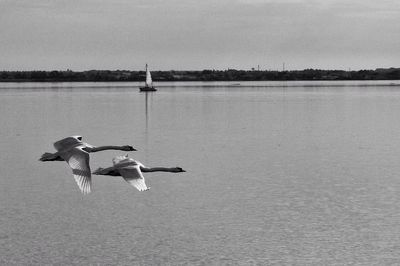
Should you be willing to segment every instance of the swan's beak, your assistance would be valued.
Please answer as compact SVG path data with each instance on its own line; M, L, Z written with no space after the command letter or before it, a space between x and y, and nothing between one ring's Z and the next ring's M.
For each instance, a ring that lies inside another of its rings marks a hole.
M136 149L129 145L125 146L127 149L124 150L128 151L138 151Z
M180 167L178 167L179 171L182 172L187 172L185 170Z

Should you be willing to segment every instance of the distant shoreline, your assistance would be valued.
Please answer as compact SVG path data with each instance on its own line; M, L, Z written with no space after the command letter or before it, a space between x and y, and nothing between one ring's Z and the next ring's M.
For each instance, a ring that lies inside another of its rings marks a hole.
M340 81L357 80L400 80L400 68L379 68L374 70L363 70L353 71L308 69L302 70L282 71L234 70L236 69L220 70L182 71L152 71L153 81L157 82L170 81L229 81L233 82L254 81L331 81L336 80ZM145 71L113 70L100 70L78 71L67 70L65 71L0 71L0 82L140 82L145 80Z

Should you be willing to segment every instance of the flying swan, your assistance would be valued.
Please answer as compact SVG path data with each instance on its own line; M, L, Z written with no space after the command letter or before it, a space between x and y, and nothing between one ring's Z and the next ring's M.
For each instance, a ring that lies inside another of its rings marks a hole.
M141 163L127 156L118 156L113 159L113 166L106 168L99 168L92 173L98 175L122 176L127 182L140 191L145 191L151 189L145 183L143 172L154 172L159 171L177 173L186 171L179 167L165 168L167 167L156 167L150 168L146 167Z
M83 194L88 194L91 190L91 172L89 162L89 153L107 150L137 151L133 147L128 145L120 146L93 146L87 143L82 142L82 136L71 136L58 141L54 143L54 146L57 151L56 153L44 153L39 160L42 161L66 161L72 169L73 175L78 186Z

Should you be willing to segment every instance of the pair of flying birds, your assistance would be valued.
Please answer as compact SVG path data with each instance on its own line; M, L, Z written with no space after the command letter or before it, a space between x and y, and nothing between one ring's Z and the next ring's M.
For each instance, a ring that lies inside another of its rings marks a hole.
M120 146L93 146L82 141L82 136L70 136L54 143L54 146L57 151L56 153L44 153L39 160L42 161L66 161L71 168L76 182L82 193L86 194L91 192L91 172L89 162L89 153L107 150L136 151L133 147L128 145ZM96 175L122 176L125 180L140 191L145 191L151 188L146 186L143 172L153 172L158 171L178 173L186 171L179 167L166 168L168 167L156 167L150 168L145 166L141 163L127 156L118 156L113 159L113 166L106 168L99 168L92 173Z

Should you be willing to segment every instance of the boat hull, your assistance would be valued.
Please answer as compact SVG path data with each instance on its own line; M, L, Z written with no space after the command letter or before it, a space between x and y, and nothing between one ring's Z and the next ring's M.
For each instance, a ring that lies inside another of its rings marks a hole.
M143 92L156 91L158 90L154 87L140 87L140 91Z

